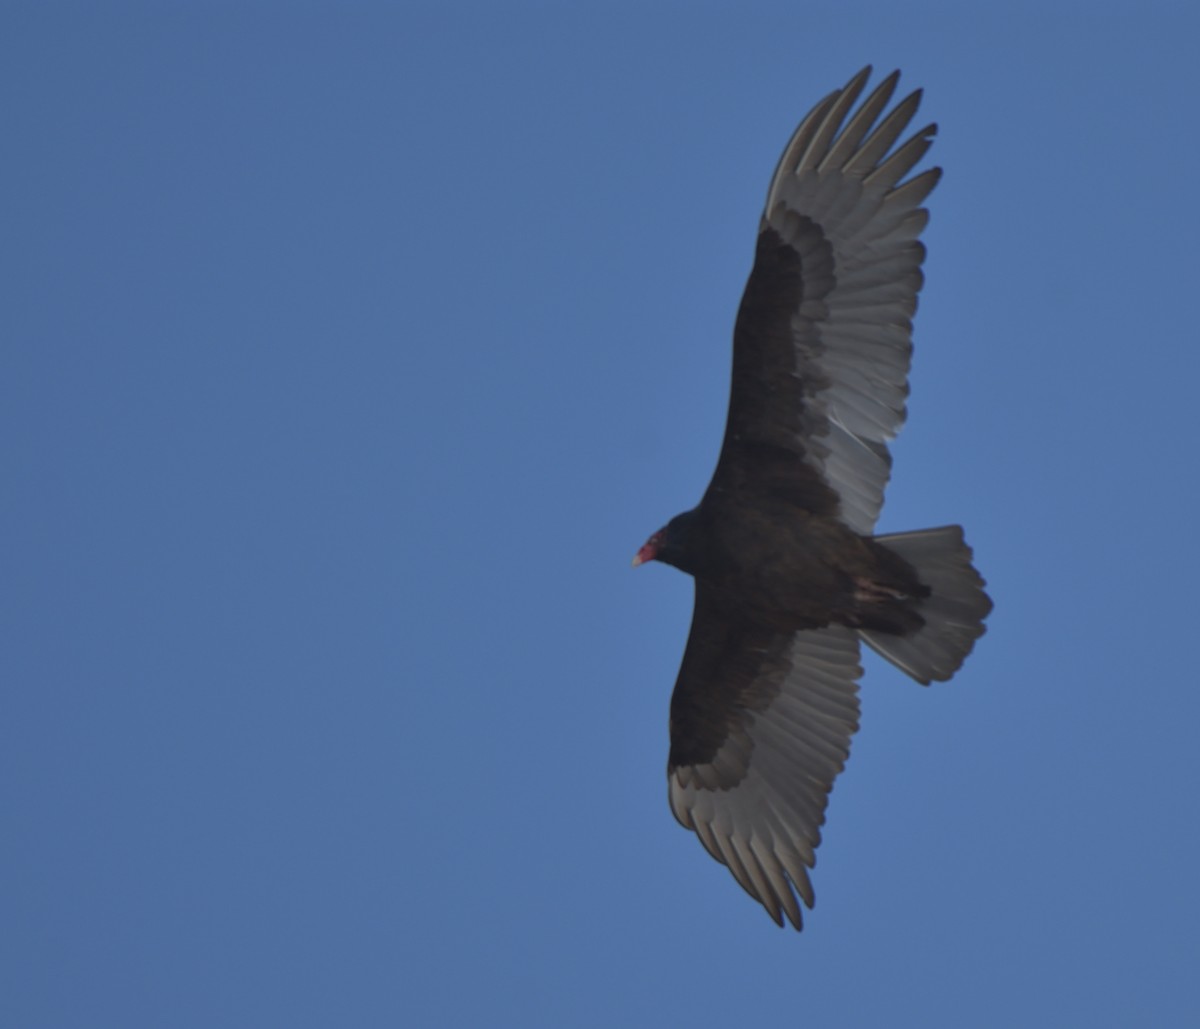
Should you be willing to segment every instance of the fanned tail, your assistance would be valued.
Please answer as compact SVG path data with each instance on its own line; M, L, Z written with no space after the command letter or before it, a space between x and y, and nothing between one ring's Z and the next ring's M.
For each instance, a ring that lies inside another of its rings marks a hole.
M994 605L984 590L985 582L972 564L972 550L966 543L960 526L954 525L911 532L877 536L875 540L908 562L916 571L921 582L930 588L930 595L919 602L916 610L925 622L922 627L905 635L895 635L871 630L859 630L860 638L882 656L922 684L950 679L971 651L975 642L985 631L984 620Z

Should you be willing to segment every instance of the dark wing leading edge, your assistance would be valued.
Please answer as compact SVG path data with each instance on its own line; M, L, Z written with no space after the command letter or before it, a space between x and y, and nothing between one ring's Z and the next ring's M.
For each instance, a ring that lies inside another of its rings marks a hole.
M737 880L781 926L785 915L798 930L802 919L797 895L811 908L814 894L806 871L813 866L829 791L848 757L850 740L858 725L857 679L861 673L858 640L852 629L838 626L784 635L740 620L715 589L697 581L692 629L671 703L671 748L668 769L670 805L678 821L696 831L709 853L728 867Z
M851 114L870 72L868 67L814 108L794 133L773 176L760 230L755 261L736 321L731 399L722 454L709 491L724 493L766 488L783 493L809 510L835 515L861 535L873 531L892 463L886 446L904 421L911 353L911 321L923 281L921 266L925 251L918 239L929 217L921 205L941 175L936 167L901 182L930 146L937 127L929 124L893 150L918 108L920 91L911 94L880 120L897 84L898 72L891 75Z

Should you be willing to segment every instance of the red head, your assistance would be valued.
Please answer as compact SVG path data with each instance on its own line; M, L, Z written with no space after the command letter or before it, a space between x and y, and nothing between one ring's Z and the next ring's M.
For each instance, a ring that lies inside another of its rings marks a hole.
M662 562L694 575L704 561L706 546L702 523L697 509L677 516L650 537L637 553L633 560L634 567L653 560Z
M636 567L646 562L655 560L662 546L665 529L655 532L639 550L633 559L632 566Z

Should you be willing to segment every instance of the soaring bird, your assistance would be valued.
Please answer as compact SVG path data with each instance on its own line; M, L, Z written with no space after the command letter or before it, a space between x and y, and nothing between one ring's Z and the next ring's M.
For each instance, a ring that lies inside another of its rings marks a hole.
M670 705L669 802L674 815L764 908L777 924L803 925L799 899L811 909L815 897L810 880L830 789L844 766L859 719L860 640L922 684L951 678L979 638L992 605L957 525L873 536L892 462L887 446L905 420L913 318L922 281L924 202L942 173L935 167L906 178L931 145L937 127L930 123L897 145L917 111L922 92L915 91L886 112L899 79L894 71L859 105L870 67L816 105L795 130L771 179L751 271L734 329L731 396L724 439L714 475L698 506L672 519L639 549L633 564L662 561L694 577L695 599L690 633Z

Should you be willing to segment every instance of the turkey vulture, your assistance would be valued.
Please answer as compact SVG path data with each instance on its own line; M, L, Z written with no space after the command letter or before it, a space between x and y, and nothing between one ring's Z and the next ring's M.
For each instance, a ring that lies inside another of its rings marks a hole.
M860 639L921 684L950 679L971 650L992 607L959 526L873 536L892 462L886 445L905 421L912 325L925 250L918 239L929 218L922 204L941 176L938 167L905 178L930 147L937 127L929 124L895 147L917 110L922 93L914 92L884 115L900 75L893 72L857 107L870 67L816 105L795 131L771 180L751 272L735 324L730 405L718 466L700 503L651 536L632 562L662 561L694 576L694 618L670 706L669 799L673 813L778 923L802 928L800 901L814 905L810 878L829 792L846 760L859 717Z

